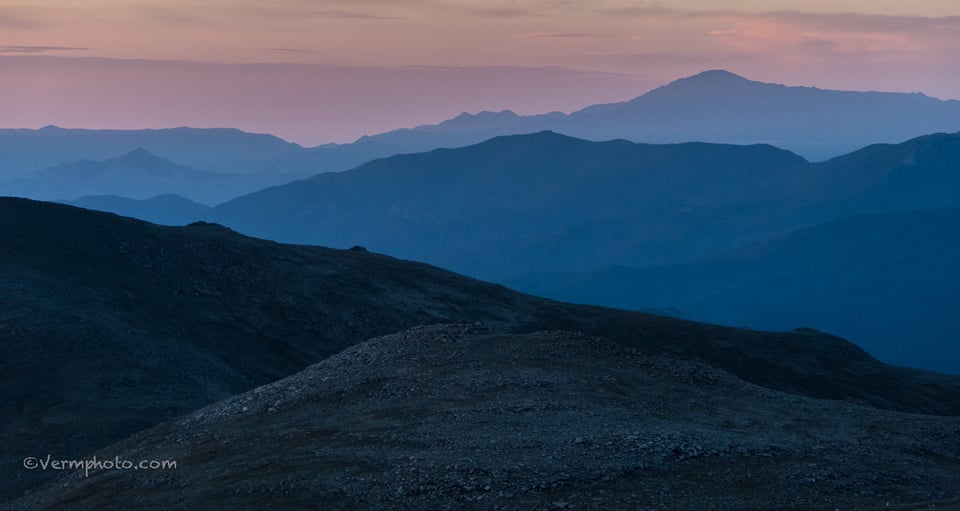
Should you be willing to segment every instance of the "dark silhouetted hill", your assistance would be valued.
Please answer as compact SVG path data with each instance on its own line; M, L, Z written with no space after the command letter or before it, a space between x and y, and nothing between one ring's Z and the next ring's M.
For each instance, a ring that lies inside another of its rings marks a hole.
M926 288L903 279L882 307L868 291L833 302L829 293L772 286L764 301L718 297L717 304L730 304L730 314L709 314L691 305L703 297L682 295L684 279L672 276L652 287L627 277L615 285L606 284L619 278L604 269L598 278L575 276L613 266L636 268L712 261L731 251L845 217L937 208L960 208L960 134L932 134L897 144L877 144L825 162L809 163L791 153L765 145L739 146L693 143L656 146L619 141L594 143L549 132L496 138L471 147L385 158L343 173L325 174L241 197L211 210L208 217L245 233L283 241L348 247L358 243L375 251L427 262L484 279L510 283L537 294L573 301L643 309L677 306L682 314L735 325L786 328L806 324L849 337L889 361L958 372L945 340L953 336L950 284L926 268L938 266L942 252L926 251L921 243L897 268L889 261L873 267L873 260L898 253L908 234L889 230L869 240L869 250L855 230L846 237L828 228L814 245L804 278L840 287L883 282L892 274L923 275ZM935 242L938 236L949 244L951 229L935 215L919 215L915 228ZM732 279L764 281L751 262L738 275L705 269L704 284ZM839 251L851 266L863 259L859 272L847 273L832 268ZM775 322L764 320L779 300L789 304ZM931 303L925 311L896 303L898 299ZM660 293L677 299L650 299ZM565 283L588 278L583 286ZM849 315L842 313L850 307L861 312ZM872 321L874 313L890 320ZM550 274L529 280L528 274ZM575 274L554 280L554 274Z
M197 221L203 217L209 208L205 206L175 194L164 194L147 199L139 200L111 195L84 196L74 201L67 202L67 204L89 209L113 213L123 216L131 217L162 225L169 225L173 226L184 225Z
M800 189L806 194L825 199L844 199L857 212L876 212L959 207L958 193L960 186L960 133L938 133L915 138L899 144L875 144L829 161L813 165L810 171L804 173L805 180Z
M797 155L767 145L735 146L693 143L657 146L624 141L590 142L550 132L500 137L470 147L399 156L373 161L348 172L324 174L241 197L212 209L209 218L245 233L282 241L344 247L359 244L380 252L427 262L488 279L537 270L595 267L599 261L680 260L711 250L729 250L741 244L781 232L780 218L769 214L771 209L784 207L776 201L793 194L791 180L808 165ZM794 226L794 218L785 218L785 226Z
M674 306L687 318L731 325L767 329L783 329L805 324L846 337L881 359L899 364L958 373L960 326L952 319L960 316L960 271L955 262L960 259L960 210L950 209L849 217L806 229L701 263L645 268L618 267L576 274L545 274L509 282L512 286L528 292L557 299L632 309Z
M935 207L960 207L960 173L954 171L960 156L960 134L929 135L895 145L875 145L823 163L810 164L794 154L765 145L739 146L692 143L655 146L622 141L590 142L549 132L501 137L470 147L398 156L374 161L344 173L330 173L253 193L213 208L209 218L245 233L282 241L347 247L358 243L380 252L428 262L483 278L497 280L540 271L579 271L613 265L667 264L703 259L803 228L845 216Z
M883 411L849 403L796 396L755 386L707 364L653 355L605 340L570 332L552 331L521 335L492 332L470 325L440 325L413 329L360 343L299 373L145 431L96 453L101 460L176 460L177 470L74 472L6 508L11 509L99 508L166 509L184 504L205 509L516 509L885 509L898 504L956 497L960 492L960 419Z
M119 216L57 204L0 198L0 374L4 375L0 408L3 465L18 467L2 483L2 495L11 497L52 476L50 472L18 470L24 457L50 455L74 460L135 432L211 403L291 374L368 338L420 324L479 321L502 332L526 332L548 329L576 330L608 338L652 354L661 353L711 364L755 384L795 394L865 403L880 408L923 413L960 415L960 379L884 365L842 339L812 331L777 333L745 331L617 310L563 304L535 298L428 266L362 251L286 245L245 237L216 224L198 223L183 227L162 227Z

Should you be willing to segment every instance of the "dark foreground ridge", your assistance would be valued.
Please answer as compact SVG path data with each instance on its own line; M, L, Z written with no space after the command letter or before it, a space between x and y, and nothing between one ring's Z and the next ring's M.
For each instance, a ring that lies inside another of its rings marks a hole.
M175 459L179 469L146 474L133 471L74 476L15 504L10 509L74 507L87 508L166 509L176 507L249 509L268 503L274 509L698 509L830 509L912 502L960 496L960 419L889 412L845 402L810 399L755 386L704 363L646 354L636 349L576 333L552 331L521 335L492 333L472 324L420 327L364 342L290 377L214 405L142 433L98 453L102 459Z
M165 227L68 206L17 199L0 199L0 374L5 375L0 397L0 463L11 476L0 480L0 500L20 495L56 474L21 469L23 458L50 454L60 459L76 459L146 428L292 374L364 340L422 324L480 321L499 332L520 333L547 330L571 330L602 337L652 354L666 354L715 366L751 383L791 394L848 401L885 409L925 414L960 415L960 378L888 366L841 339L813 331L774 333L739 330L598 307L576 306L535 298L425 265L365 252L279 244L246 237L216 226Z

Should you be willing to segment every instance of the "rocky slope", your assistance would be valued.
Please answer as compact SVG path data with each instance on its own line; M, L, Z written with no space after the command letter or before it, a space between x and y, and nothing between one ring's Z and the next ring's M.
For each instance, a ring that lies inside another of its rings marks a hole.
M658 355L577 333L553 331L522 335L494 333L474 324L420 327L358 344L297 374L136 435L97 453L100 458L177 460L176 471L106 471L70 474L57 484L10 505L7 509L99 508L152 509L180 508L251 509L268 504L274 509L596 509L846 509L960 497L960 418L922 416L886 411L852 403L812 399L755 386L709 364Z
M879 408L930 414L960 415L960 378L884 365L844 340L814 331L775 333L739 330L604 308L571 305L539 299L432 267L357 250L338 250L281 244L245 237L217 225L199 224L176 228L158 226L118 216L61 205L17 199L0 199L0 373L4 378L0 393L0 464L17 468L0 483L0 498L17 497L51 475L19 468L24 457L50 454L72 460L163 421L289 375L361 341L420 324L479 321L506 333L551 329L582 331L653 353L663 353L711 364L757 385L801 395L863 403Z

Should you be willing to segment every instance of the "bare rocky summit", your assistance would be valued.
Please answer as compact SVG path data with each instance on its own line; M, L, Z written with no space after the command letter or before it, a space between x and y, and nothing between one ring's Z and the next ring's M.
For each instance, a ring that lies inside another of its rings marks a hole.
M886 411L849 402L814 399L760 387L703 362L650 353L580 333L557 331L516 334L492 332L478 325L453 324L415 328L360 343L301 372L140 433L97 453L103 459L177 459L179 469L161 472L113 471L73 475L6 508L10 509L105 508L144 509L255 509L267 504L273 509L475 509L510 510L593 509L848 509L893 506L960 496L960 418Z

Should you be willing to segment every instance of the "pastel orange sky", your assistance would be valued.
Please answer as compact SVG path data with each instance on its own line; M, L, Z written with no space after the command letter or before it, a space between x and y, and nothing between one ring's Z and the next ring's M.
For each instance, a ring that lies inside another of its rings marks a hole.
M72 127L119 128L181 126L228 126L275 134L306 144L351 140L361 135L442 120L463 111L512 109L520 113L569 111L594 103L629 99L668 81L707 69L724 68L757 80L840 89L918 91L942 98L960 98L960 2L954 0L788 1L768 0L659 2L547 0L360 0L338 1L284 0L84 0L0 0L0 127L38 127L49 124Z

